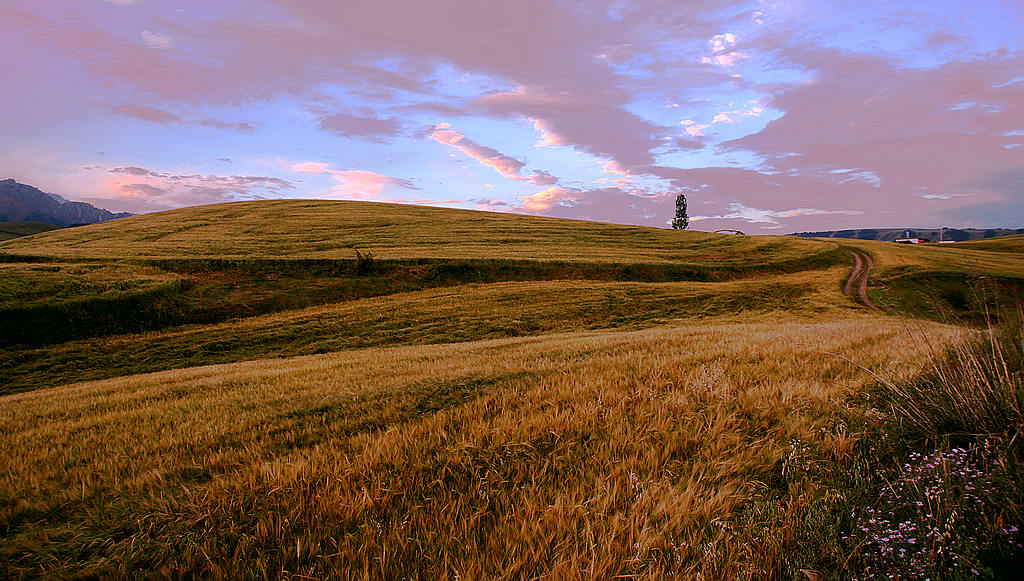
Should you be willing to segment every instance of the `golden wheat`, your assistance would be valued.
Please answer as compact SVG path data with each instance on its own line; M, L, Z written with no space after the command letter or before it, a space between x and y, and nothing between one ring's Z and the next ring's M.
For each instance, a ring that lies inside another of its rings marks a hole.
M714 323L632 331L574 333L460 344L399 347L172 371L18 395L0 399L0 487L7 536L1 550L10 574L107 575L132 576L138 568L163 575L202 574L220 578L293 576L357 578L688 577L699 573L715 579L748 573L757 560L727 527L755 484L775 479L793 438L845 450L850 434L836 432L830 415L842 399L869 379L868 371L910 377L925 354L905 325L883 317L863 316L831 322ZM957 330L930 324L928 332L950 338Z

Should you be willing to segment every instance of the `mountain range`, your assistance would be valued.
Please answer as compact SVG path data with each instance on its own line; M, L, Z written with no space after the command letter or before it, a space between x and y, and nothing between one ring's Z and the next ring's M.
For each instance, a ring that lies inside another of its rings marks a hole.
M830 231L802 232L791 234L793 236L823 238L840 238L869 240L892 241L901 238L923 238L934 242L943 241L953 241L958 242L991 238L1010 235L1024 234L1024 228L1016 229L994 228L990 229L976 228L947 228L892 228L870 229L857 229Z
M27 221L42 222L62 227L102 222L130 216L130 212L113 213L84 202L69 201L58 195L44 192L32 186L19 183L12 179L0 180L0 221L16 222Z

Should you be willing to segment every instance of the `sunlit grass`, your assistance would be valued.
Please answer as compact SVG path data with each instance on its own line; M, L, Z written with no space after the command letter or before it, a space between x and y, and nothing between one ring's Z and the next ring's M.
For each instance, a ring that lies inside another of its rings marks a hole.
M107 381L13 396L0 400L0 485L6 534L1 553L11 573L130 574L140 568L174 576L189 573L228 577L289 575L454 578L554 576L734 576L753 562L723 525L737 515L755 483L775 480L793 438L835 446L829 411L870 378L867 372L825 351L841 354L877 371L895 369L909 379L924 354L903 326L878 316L821 323L705 323L628 332L591 332L457 344L378 349L166 372ZM931 334L953 337L954 329L931 325Z
M497 213L347 201L299 201L280 200L212 205L144 215L0 243L0 253L82 258L147 257L213 257L218 258L267 257L352 259L354 249L371 252L379 259L418 258L495 258L634 263L720 262L738 264L803 258L838 247L834 242L764 236L736 236Z
M929 271L934 272L1020 277L1024 276L1024 236L1010 236L1005 238L950 244L929 244L907 245L876 241L843 240L843 245L855 247L871 253L875 260L879 275L903 274Z

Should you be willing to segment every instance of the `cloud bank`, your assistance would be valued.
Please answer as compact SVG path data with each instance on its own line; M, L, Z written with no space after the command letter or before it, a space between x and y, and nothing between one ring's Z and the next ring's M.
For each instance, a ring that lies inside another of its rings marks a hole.
M1024 167L1024 52L1019 32L1024 10L1020 2L994 0L984 8L897 0L840 5L822 0L795 3L754 0L618 1L478 0L341 2L331 0L181 1L173 9L151 2L52 0L0 7L0 67L19 80L19 90L0 93L0 160L22 180L70 195L78 167L107 167L107 181L80 179L81 195L160 207L263 196L313 196L416 201L664 226L671 218L674 195L687 194L696 228L772 232L877 226L1018 226L1024 203L1019 176ZM220 176L221 159L231 159L244 175Z

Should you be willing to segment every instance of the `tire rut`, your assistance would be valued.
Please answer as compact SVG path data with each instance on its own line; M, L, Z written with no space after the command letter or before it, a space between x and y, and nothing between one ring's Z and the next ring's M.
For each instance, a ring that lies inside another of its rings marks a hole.
M881 311L881 309L872 302L868 296L868 279L870 272L873 268L873 260L869 254L863 252L851 250L851 254L854 256L855 262L851 273L846 282L844 291L847 296L858 298L865 305L874 310Z

